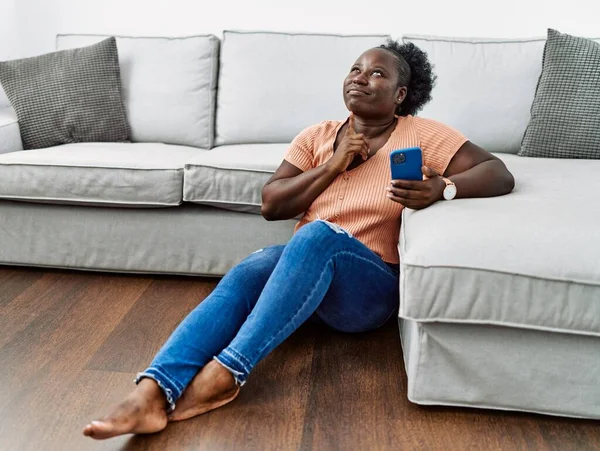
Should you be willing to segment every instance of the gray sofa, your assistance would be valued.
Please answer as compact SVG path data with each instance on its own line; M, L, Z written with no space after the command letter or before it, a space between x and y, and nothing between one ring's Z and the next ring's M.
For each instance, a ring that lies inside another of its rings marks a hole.
M125 101L132 130L133 144L88 143L22 152L17 119L9 106L0 109L0 264L124 272L220 276L249 253L264 246L287 242L296 221L267 222L259 215L261 187L278 166L291 139L304 127L322 120L345 118L340 85L350 65L361 52L384 41L387 36L348 36L226 32L221 40L211 35L182 38L118 38ZM400 330L408 378L408 396L414 403L452 405L528 411L565 416L600 418L600 214L597 200L599 161L536 159L516 156L527 123L541 64L544 40L464 40L410 36L402 38L414 42L429 53L439 77L433 100L421 114L455 126L476 143L503 158L518 183L513 194L499 198L444 201L420 212L405 210L399 245L401 257ZM59 35L57 49L76 47L102 40L102 36Z

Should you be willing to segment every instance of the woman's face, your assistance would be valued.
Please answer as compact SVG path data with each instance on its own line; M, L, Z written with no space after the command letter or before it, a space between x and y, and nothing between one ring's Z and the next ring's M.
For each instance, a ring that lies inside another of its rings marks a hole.
M364 52L356 61L344 81L343 88L344 101L348 109L357 115L369 118L384 118L393 116L397 105L403 100L406 94L406 88L397 86L399 76L394 55L387 50L375 48Z

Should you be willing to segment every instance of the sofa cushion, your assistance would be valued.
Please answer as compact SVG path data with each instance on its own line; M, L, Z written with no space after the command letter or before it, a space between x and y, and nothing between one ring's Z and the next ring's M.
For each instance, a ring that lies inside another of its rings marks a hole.
M9 152L13 152L23 150L18 121L14 110L10 107L0 107L0 154Z
M260 32L244 32L225 31L221 53L221 63L219 79L216 144L265 143L288 143L302 130L308 126L326 119L342 119L348 115L342 96L342 83L351 66L361 53L371 48L385 43L388 36L343 36L308 34L295 34Z
M179 205L182 201L183 175L184 164L200 151L195 148L157 144L130 144L87 143L65 145L47 149L16 152L0 155L0 198L6 199L53 203L146 207Z
M547 42L545 46L542 73L539 79L533 104L531 108L531 118L524 137L519 155L535 157L600 159L600 42L568 35L549 28Z
M117 37L125 104L134 142L158 142L208 148L212 146L218 59L219 40L214 35L181 38L159 38ZM58 35L56 45L58 49L64 49L83 46L102 40L106 36L90 35Z
M537 81L540 73L545 40L541 38L516 40L447 38L428 36L405 36L403 40L412 42L427 53L434 66L434 71L438 76L437 84L432 93L433 100L425 106L420 115L438 120L459 130L475 143L492 152L503 152L516 154L520 150L521 141L530 117L530 108L534 97Z
M421 211L405 210L400 244L401 264L401 295L400 316L417 321L490 324L600 336L600 207L598 202L600 162L595 160L534 159L505 155L503 159L516 178L516 188L512 194L496 198L455 200L440 203Z
M249 144L217 147L208 152L204 152L197 155L186 164L184 182L184 201L215 206L231 210L260 214L262 188L281 163L289 144Z
M118 52L115 38L110 37L92 45L74 49L60 51L24 59L0 62L0 80L19 118L20 131L24 149L36 149L71 143L90 142L129 142L130 132L123 101Z

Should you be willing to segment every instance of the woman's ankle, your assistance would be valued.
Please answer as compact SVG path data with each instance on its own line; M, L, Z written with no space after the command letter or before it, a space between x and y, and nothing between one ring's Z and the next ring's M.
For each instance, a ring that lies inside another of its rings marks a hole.
M141 396L146 400L151 403L161 407L167 409L169 405L166 395L162 389L156 381L147 377L143 377L138 383L134 392Z
M228 368L216 359L214 359L206 365L211 372L214 379L216 383L222 386L224 385L233 388L237 387L239 385L235 377L229 368Z

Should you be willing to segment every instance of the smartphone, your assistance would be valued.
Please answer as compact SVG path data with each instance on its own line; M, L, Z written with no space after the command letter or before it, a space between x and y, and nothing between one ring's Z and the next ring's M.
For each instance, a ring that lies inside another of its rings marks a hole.
M423 167L422 150L418 147L394 150L390 153L391 175L393 180L423 180L422 165Z

